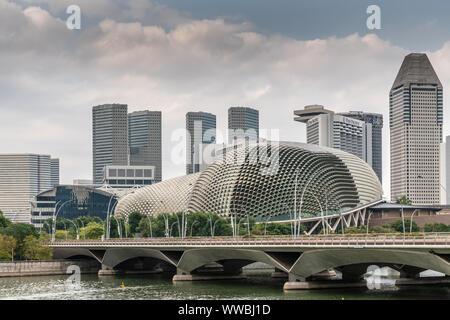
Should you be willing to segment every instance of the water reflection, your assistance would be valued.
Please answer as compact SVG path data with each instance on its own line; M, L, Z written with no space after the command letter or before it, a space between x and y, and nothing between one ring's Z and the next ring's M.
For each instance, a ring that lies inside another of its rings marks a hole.
M96 275L82 275L79 290L69 290L65 284L67 276L51 276L0 278L0 299L21 299L34 300L38 299L55 300L85 300L128 299L132 300L141 299L165 300L174 299L254 299L258 300L271 299L300 299L304 300L317 299L426 299L450 299L450 288L445 286L416 286L396 287L394 283L395 278L385 277L378 289L358 288L288 291L284 292L282 289L285 279L274 279L270 277L270 272L249 272L247 279L230 281L225 280L215 281L182 282L172 283L170 274L155 275L100 277ZM125 285L122 290L122 281Z

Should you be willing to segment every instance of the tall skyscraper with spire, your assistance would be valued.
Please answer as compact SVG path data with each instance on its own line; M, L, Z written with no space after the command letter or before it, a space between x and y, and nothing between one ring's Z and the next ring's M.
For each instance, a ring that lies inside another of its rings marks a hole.
M443 87L432 66L426 54L412 53L405 57L389 94L390 102L390 134L391 198L393 202L404 195L415 204L440 204L440 144L442 140L443 108Z

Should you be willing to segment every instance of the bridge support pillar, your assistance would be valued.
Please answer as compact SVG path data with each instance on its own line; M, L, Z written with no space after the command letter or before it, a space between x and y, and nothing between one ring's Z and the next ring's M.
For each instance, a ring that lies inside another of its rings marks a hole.
M306 280L306 278L296 275L292 273L289 273L288 277L288 281L291 282L305 282Z
M194 281L217 280L238 280L247 278L245 275L241 274L221 272L219 273L195 273L187 272L183 270L177 268L177 274L173 276L172 280L173 282L190 281Z
M121 270L116 270L107 266L102 264L102 268L98 271L98 276L112 276L116 275L123 274L123 271Z
M271 277L274 278L288 278L288 273L285 272L278 268L275 268L274 272L272 272Z

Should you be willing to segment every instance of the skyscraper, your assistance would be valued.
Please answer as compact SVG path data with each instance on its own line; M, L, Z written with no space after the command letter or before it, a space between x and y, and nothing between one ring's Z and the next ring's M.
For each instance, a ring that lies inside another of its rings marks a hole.
M246 138L250 140L259 140L259 111L248 107L231 107L228 111L228 141L231 145L235 139L241 139Z
M450 135L446 137L445 149L445 153L444 157L445 161L445 167L446 175L444 187L445 187L446 200L446 204L450 206Z
M135 166L155 166L155 182L158 182L162 180L162 151L161 116L161 111L146 111L138 111L128 114L128 124L130 155L130 165Z
M312 105L304 107L304 110L298 110L294 111L295 116L294 120L299 122L306 123L307 127L307 143L312 144L339 149L357 156L368 163L369 165L373 166L373 125L369 121L365 122L364 120L358 118L361 113L352 113L353 116L347 118L346 114L336 114L332 111L326 109L322 106L318 105Z
M31 201L34 196L41 192L51 188L52 179L51 160L50 155L28 154L0 154L0 210L10 219L14 222L19 222L30 223L31 215Z
M202 170L207 165L204 161L203 156L203 146L209 144L215 144L216 136L216 117L214 114L203 112L188 112L186 115L186 129L187 133L186 150L186 174L196 173Z
M443 88L426 54L412 53L405 57L390 91L390 131L391 173L391 199L394 201L404 195L415 204L440 204L440 144L442 140L443 108Z
M121 104L106 104L104 105L94 106L92 111L93 129L93 180L94 184L101 184L103 179L103 170L106 165L128 165L128 128L127 105Z
M371 155L372 161L371 165L379 179L382 183L382 139L383 117L381 114L361 112L362 111L351 111L349 112L337 113L350 119L351 118L366 122L367 131L371 131L371 135L367 133L366 137L371 136ZM366 140L366 146L368 143Z
M52 158L51 161L51 186L53 187L59 185L60 181L60 163L59 159L55 158Z

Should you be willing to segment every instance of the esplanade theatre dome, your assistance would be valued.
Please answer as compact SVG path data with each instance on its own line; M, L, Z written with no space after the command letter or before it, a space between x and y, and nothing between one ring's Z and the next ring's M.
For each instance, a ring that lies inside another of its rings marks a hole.
M301 211L301 217L311 217L332 214L344 209L349 209L381 199L383 193L381 185L375 173L367 163L354 155L335 149L294 142L261 142L248 145L230 147L219 152L214 161L202 172L167 180L137 190L121 198L115 209L115 216L126 216L135 211L145 215L155 216L159 214L180 212L186 209L190 212L213 212L225 217L232 215L244 217L248 214L258 221L290 220L294 211Z

